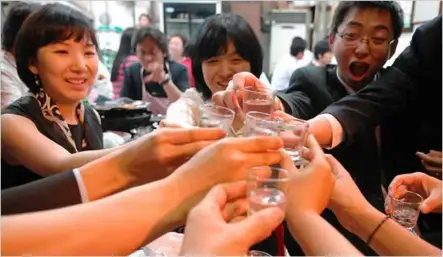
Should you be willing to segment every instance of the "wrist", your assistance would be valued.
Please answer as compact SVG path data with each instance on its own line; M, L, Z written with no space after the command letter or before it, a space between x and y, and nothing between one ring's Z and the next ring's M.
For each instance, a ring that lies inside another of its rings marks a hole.
M349 215L349 226L347 229L352 233L356 235L361 239L366 242L367 239L380 223L386 216L386 215L378 210L371 206L370 208L364 208L359 211L355 210L353 214Z
M80 168L80 175L85 187L88 199L90 201L96 200L107 196L123 190L130 187L133 183L132 180L122 168L116 159L111 157L112 156L107 156L95 162L92 162Z
M174 221L179 225L185 224L188 212L197 204L206 193L206 190L198 186L199 183L195 183L196 180L190 177L185 177L178 175L175 172L168 177L164 179L168 185L171 185L172 191L169 193L168 191L168 197L174 196L175 199L177 199L177 208L174 212Z

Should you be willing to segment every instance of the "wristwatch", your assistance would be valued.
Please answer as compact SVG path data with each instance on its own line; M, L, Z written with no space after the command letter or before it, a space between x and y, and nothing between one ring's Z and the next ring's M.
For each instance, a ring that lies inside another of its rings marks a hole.
M166 74L164 80L159 83L162 87L163 86L169 82L170 80L170 75L168 74Z

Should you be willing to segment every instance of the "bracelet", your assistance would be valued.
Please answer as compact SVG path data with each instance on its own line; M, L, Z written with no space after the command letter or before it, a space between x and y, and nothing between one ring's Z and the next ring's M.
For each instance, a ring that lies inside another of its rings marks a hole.
M376 233L380 228L390 217L391 216L385 216L384 218L378 225L368 238L366 242L367 244L368 245L369 245L372 239Z

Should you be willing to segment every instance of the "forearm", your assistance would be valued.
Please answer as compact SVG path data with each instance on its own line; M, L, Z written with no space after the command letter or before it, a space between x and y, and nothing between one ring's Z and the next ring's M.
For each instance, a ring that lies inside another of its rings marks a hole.
M166 179L147 185L131 189L116 195L92 203L56 210L15 216L3 217L2 232L2 255L20 255L25 253L35 255L124 255L128 254L162 234L181 224L184 218L177 216L177 210L188 194L182 191L171 181Z
M310 134L314 135L319 144L323 147L331 147L333 142L333 129L329 121L323 117L319 116L317 116L307 121L309 124L309 130L308 130Z
M76 204L81 203L81 200L76 180L72 171L67 171L47 177L43 179L20 186L4 190L2 190L1 199L2 215L6 215L30 212L53 209ZM54 192L64 192L61 194L54 195Z
M42 176L48 176L66 170L71 170L85 165L106 155L109 154L118 149L120 149L124 146L120 146L108 149L95 150L80 152L73 154L67 154L55 161L47 164L47 168L44 171L45 174Z
M80 171L81 179L83 180L89 201L96 200L119 192L128 188L156 181L165 177L168 173L162 170L161 173L150 171L149 166L146 167L145 173L141 176L131 175L131 160L127 158L130 155L136 155L133 149L140 149L136 147L134 148L130 147L137 141L133 141L113 151L113 152L94 161L87 164L79 169Z
M179 99L182 93L177 87L171 79L168 83L166 83L163 87L170 102L174 102Z
M404 228L392 219L387 219L376 232L370 242L370 247L380 255L412 256L411 255L429 256L442 255L441 250L428 243ZM367 241L369 236L373 232L386 215L372 207L362 210L351 217L354 224L350 230L353 233L360 237L362 240Z
M320 255L325 256L336 256L349 255L356 256L362 254L333 227L319 215L315 213L300 213L292 214L288 212L287 218L286 218L289 229L292 235L300 245L306 256L316 256Z

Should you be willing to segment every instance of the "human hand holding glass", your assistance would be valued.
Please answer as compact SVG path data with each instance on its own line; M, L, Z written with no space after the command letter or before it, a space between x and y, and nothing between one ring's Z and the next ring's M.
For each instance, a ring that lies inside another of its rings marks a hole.
M423 202L422 196L412 191L403 190L398 192L395 194L389 193L386 199L385 204L385 212L398 223L405 228L415 233L414 228L417 222L420 212L420 207Z
M225 131L227 135L230 134L235 115L234 111L230 109L212 104L205 104L200 107L199 112L199 127L212 128L221 128Z
M279 168L266 166L259 167L250 168L247 180L247 193L249 205L249 210L248 212L249 216L253 216L257 213L269 208L274 208L276 207L285 212L286 208L286 192L288 187L288 183L290 179L289 173L287 170ZM247 256L271 256L265 252L254 250L250 250Z
M282 118L272 116L266 113L252 111L247 113L244 123L244 137L259 136L272 136L279 135L280 132L284 123Z

